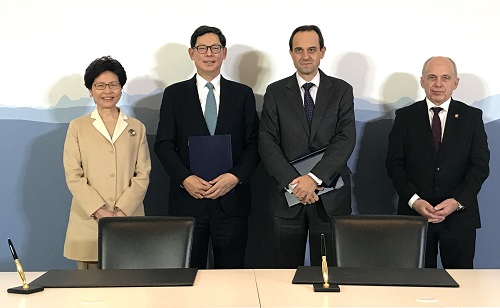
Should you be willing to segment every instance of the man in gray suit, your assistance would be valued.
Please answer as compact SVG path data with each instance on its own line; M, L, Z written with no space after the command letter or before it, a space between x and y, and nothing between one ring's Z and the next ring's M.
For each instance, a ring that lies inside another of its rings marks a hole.
M297 71L291 76L270 84L266 90L259 132L259 152L266 168L276 184L270 200L270 209L273 216L273 227L276 264L277 268L294 268L304 264L305 249L308 232L310 243L310 259L312 265L321 265L320 234L325 234L329 259L333 260L333 252L330 225L330 216L335 215L346 215L351 213L351 187L350 176L351 172L347 166L347 161L352 153L355 143L355 123L352 87L345 81L326 75L318 68L326 50L320 29L316 26L300 26L292 32L289 43L289 51ZM308 174L301 175L289 162L323 148L326 149L322 158ZM301 202L295 205L289 206L284 196L292 192ZM335 189L318 196L318 192L325 187L332 187Z

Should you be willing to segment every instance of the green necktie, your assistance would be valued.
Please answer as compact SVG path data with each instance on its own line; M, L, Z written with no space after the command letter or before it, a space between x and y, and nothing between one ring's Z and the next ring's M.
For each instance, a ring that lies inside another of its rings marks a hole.
M213 90L214 86L211 82L207 82L206 86L209 90L208 94L207 94L205 110L204 116L206 121L207 126L211 135L214 135L217 122L217 109L215 97Z

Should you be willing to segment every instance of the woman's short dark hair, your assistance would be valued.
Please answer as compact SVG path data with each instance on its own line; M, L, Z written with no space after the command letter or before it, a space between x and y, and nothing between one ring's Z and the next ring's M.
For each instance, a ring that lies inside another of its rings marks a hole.
M122 87L125 85L127 78L126 73L123 67L120 62L114 59L110 56L104 56L94 60L86 69L84 77L84 81L86 88L90 90L96 78L106 71L109 71L117 75L119 82Z
M293 39L296 33L300 32L309 31L314 31L318 34L319 40L319 46L321 50L324 46L324 39L320 30L319 27L318 27L314 25L303 25L305 26L301 26L295 29L292 33L289 40L289 47L291 51L293 47Z
M198 37L208 33L212 33L217 35L222 46L225 47L226 45L226 39L221 30L215 27L212 27L204 25L197 28L192 35L191 38L190 42L191 48L195 47L196 42Z

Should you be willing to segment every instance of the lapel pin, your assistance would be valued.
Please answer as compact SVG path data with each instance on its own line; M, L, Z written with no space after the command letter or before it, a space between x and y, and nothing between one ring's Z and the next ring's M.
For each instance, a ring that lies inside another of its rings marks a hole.
M128 132L130 136L135 136L136 135L136 131L133 129L129 129Z
M454 118L458 119L459 118L459 114L454 114Z

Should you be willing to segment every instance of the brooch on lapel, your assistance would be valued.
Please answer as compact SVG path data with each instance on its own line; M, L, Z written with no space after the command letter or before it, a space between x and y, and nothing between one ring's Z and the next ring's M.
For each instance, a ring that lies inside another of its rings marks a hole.
M129 129L128 131L129 135L133 137L134 136L136 135L136 131L133 129Z
M458 119L459 118L459 114L454 114L454 118Z

